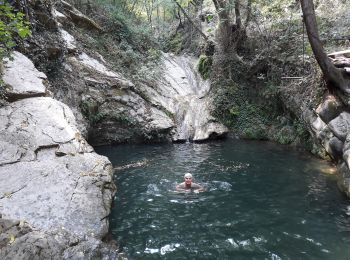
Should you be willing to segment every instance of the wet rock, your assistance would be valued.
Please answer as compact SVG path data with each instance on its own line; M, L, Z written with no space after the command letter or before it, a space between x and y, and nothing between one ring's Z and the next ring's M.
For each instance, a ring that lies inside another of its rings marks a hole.
M210 108L212 101L208 94L210 89L210 85L208 81L204 81L196 71L193 58L185 56L177 56L164 54L163 60L164 66L164 81L158 81L156 96L152 90L146 89L149 93L150 100L155 104L160 104L173 114L175 126L172 136L172 140L176 142L189 140L194 141L202 141L214 136L222 136L229 132L227 128L210 115Z
M45 81L47 78L45 74L37 70L29 59L21 53L14 51L11 59L6 58L4 61L4 71L3 80L6 87L6 94L10 100L14 100L36 96L45 96L47 91L46 90Z

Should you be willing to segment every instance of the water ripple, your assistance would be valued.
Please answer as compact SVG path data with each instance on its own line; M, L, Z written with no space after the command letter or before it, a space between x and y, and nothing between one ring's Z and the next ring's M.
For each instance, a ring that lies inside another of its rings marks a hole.
M111 217L111 231L126 256L131 259L295 259L350 259L350 217L349 201L336 191L336 182L333 176L320 173L322 162L300 154L272 144L241 141L199 144L136 146L118 146L118 152L107 150L114 165L121 164L114 178L118 187L115 203ZM189 193L176 193L175 188L176 184L183 181L184 172L192 172L194 181L204 186L207 190L199 194Z

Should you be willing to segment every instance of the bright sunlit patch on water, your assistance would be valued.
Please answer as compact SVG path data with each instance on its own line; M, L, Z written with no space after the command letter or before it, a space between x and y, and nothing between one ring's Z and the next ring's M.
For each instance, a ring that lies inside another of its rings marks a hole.
M337 169L336 166L332 165L333 164L326 163L310 162L306 167L306 171L314 171L316 170L320 172L321 173L326 174L333 175L337 173Z

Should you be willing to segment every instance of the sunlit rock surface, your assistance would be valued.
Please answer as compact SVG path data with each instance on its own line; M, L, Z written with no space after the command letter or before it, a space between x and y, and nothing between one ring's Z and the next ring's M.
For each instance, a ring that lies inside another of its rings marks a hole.
M116 257L116 251L101 241L108 231L108 217L115 188L112 179L112 165L106 157L97 155L78 130L75 118L70 108L66 105L50 97L34 97L24 98L20 100L12 102L0 108L0 244L0 259L86 259L93 257ZM25 84L27 79L33 79L32 82L40 83L40 78L45 78L43 74L31 69L33 74L27 71L21 73L19 65L17 75L28 76L17 85ZM34 64L28 63L28 68L34 68Z
M20 53L15 50L12 55L11 59L6 58L4 61L4 72L3 79L6 89L6 95L12 100L31 97L36 96L46 96L46 87L43 80L47 79L46 75L36 69L31 61L27 57Z
M74 38L74 37L65 30L60 28L59 30L68 50L71 51L76 51L77 48L75 39Z

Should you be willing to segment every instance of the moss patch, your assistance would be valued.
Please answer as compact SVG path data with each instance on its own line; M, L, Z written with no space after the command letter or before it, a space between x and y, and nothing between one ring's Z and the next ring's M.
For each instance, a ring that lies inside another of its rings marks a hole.
M212 67L212 61L213 63L212 57L204 55L200 55L197 66L197 68L199 72L203 78L204 79L208 79L210 75Z

